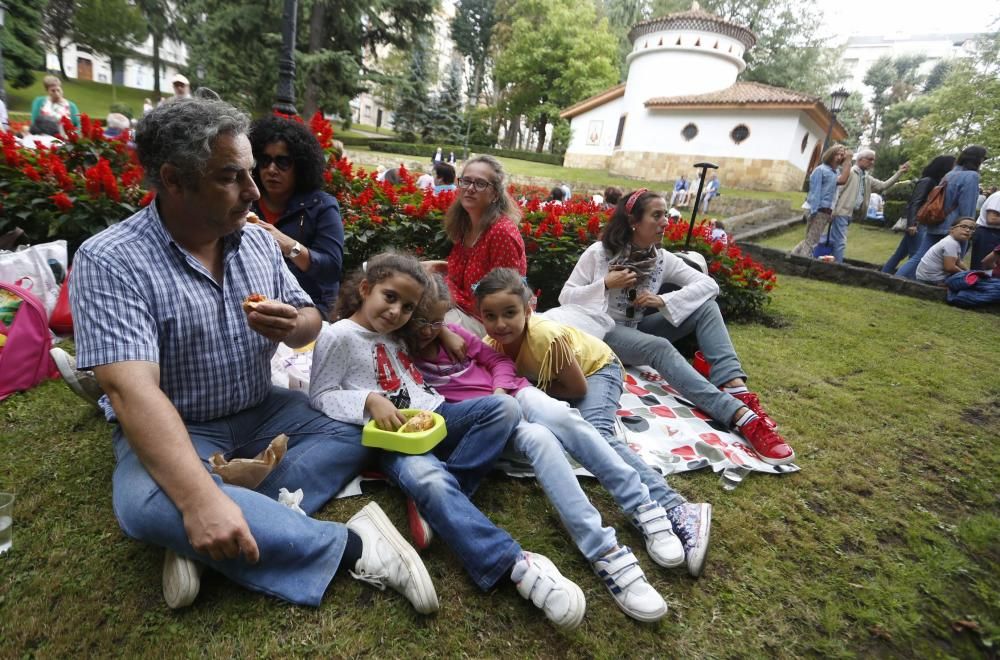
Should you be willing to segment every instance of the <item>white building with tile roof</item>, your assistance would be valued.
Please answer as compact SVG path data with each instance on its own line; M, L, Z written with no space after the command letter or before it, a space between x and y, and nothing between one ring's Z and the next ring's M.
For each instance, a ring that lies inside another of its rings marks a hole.
M725 186L775 191L800 189L807 173L817 163L831 115L820 99L806 94L758 83L736 81L746 66L742 55L757 42L753 32L700 9L695 2L691 10L641 22L629 32L633 47L626 59L628 70L626 82L565 109L560 116L570 120L572 135L564 161L565 166L607 170L610 174L673 182L682 173L692 177L694 163L706 161L719 165L718 176ZM839 123L833 126L833 140L844 139L847 135Z

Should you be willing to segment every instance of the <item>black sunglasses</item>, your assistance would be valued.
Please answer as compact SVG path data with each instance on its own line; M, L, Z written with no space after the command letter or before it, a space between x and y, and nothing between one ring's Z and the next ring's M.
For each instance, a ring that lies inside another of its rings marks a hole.
M262 154L256 161L258 169L262 171L268 168L273 163L282 171L289 171L294 165L294 161L292 157L285 155L281 155L273 157L267 154Z
M633 319L635 316L636 308L634 303L637 298L637 291L635 288L631 288L625 291L626 298L629 304L626 306L625 315L627 319Z

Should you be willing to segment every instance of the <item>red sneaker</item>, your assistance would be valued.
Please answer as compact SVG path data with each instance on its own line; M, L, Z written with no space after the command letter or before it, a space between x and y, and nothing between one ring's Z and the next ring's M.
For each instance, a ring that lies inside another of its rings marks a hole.
M731 395L741 401L761 419L766 425L772 429L776 429L778 426L774 419L770 417L760 404L758 396L754 393L749 391L747 392Z
M433 538L433 530L419 512L413 499L407 498L407 511L409 527L414 547L419 551L426 549L430 544Z
M792 462L796 455L788 443L759 417L746 423L738 429L739 431L766 463L773 465L782 465Z

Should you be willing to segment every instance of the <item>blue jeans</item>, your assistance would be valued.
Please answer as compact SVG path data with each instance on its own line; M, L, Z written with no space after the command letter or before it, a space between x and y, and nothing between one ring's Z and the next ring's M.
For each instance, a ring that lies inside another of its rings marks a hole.
M916 252L923 237L926 232L925 226L917 225L917 233L912 236L904 231L898 246L893 254L887 261L881 270L881 272L889 274L894 274L900 262L905 258L912 258Z
M641 506L650 502L650 493L635 469L625 462L594 427L583 418L579 410L570 407L568 403L554 399L537 388L529 387L519 391L516 396L526 420L540 426L585 468L593 474L626 514L631 514ZM577 544L588 560L593 561L605 554L614 547L614 536L603 533L598 513L597 526L570 525L579 514L579 497L586 498L561 451L531 451L531 441L542 444L552 443L536 429L521 433L528 438L518 438L519 448L531 458L533 452L540 460L549 458L542 466L532 461L536 474ZM551 470L561 478L551 478L547 470ZM612 411L617 409L617 401Z
M1000 242L1000 227L982 226L978 226L972 240L970 265L972 269L982 269L982 259L986 257Z
M455 403L444 403L435 411L445 417L448 436L430 452L420 455L413 455L385 452L380 455L383 471L406 495L414 500L421 514L436 533L448 544L478 587L486 591L508 574L521 553L521 548L508 533L494 525L469 499L501 453L521 416L520 407L511 396L488 396Z
M843 263L846 246L848 227L852 218L846 216L834 216L830 226L828 242L836 263Z
M914 280L916 279L916 270L920 261L929 249L938 242L944 238L947 234L932 234L926 231L916 251L907 262L897 270L896 276Z
M587 377L587 394L582 398L572 403L578 409L583 418L597 430L624 462L634 470L648 490L650 497L665 509L669 510L686 501L668 485L662 474L648 464L637 454L615 432L616 416L623 388L623 373L619 364L609 364Z
M130 537L167 548L209 566L240 585L298 604L318 606L340 563L348 534L344 524L317 520L294 511L275 501L280 488L304 490L301 508L310 514L318 510L358 473L375 453L360 444L360 427L332 420L309 407L307 396L300 392L274 388L260 405L220 419L186 425L195 450L209 470L208 458L215 452L222 452L226 459L255 457L281 432L289 436L287 453L279 464L255 490L223 484L220 477L212 475L219 488L239 506L260 550L260 561L252 566L239 559L217 561L195 552L188 541L181 514L172 501L154 481L127 442L119 426L114 433L114 447L117 463L113 476L113 507L121 528Z

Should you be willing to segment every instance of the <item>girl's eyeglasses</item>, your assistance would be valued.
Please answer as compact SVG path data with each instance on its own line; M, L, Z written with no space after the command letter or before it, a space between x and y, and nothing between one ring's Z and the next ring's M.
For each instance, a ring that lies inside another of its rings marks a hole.
M424 319L413 319L414 324L416 325L417 329L422 330L426 328L431 328L436 330L440 330L444 326L445 322L443 321L436 321L432 322Z
M458 186L463 189L473 188L478 192L482 192L492 185L491 182L485 180L465 177L458 177L457 182Z
M259 170L263 171L269 167L273 162L280 171L289 171L294 165L294 161L292 157L285 155L280 155L273 157L267 154L262 154L256 161Z

